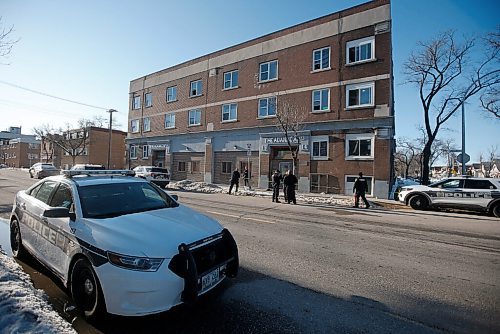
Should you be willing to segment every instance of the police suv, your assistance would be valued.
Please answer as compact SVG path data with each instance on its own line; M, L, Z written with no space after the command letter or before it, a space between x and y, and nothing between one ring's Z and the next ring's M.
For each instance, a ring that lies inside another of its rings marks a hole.
M402 187L399 193L399 200L417 210L422 210L430 208L447 208L477 211L482 211L500 217L500 179L486 178L464 177L453 177L439 181L428 186L422 185L414 185Z
M78 308L88 317L93 317L104 311L117 315L134 316L158 313L184 302L193 302L201 295L214 288L226 277L236 277L239 265L237 246L230 232L214 220L178 203L176 196L171 196L157 186L134 176L133 171L64 171L63 175L46 178L26 190L17 193L10 221L10 237L14 257L20 257L30 253L57 276L69 290Z

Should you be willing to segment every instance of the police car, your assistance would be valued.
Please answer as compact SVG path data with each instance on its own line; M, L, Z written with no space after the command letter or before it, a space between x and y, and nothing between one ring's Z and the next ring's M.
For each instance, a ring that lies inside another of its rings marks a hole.
M222 282L225 277L236 277L239 265L237 245L230 232L214 220L178 203L176 196L171 196L155 185L134 176L132 171L64 171L63 175L46 178L26 190L17 193L10 221L10 235L12 250L15 258L31 254L56 275L68 289L78 308L88 317L95 317L103 311L117 315L136 316L162 312L184 302L192 302Z
M447 208L477 211L482 211L500 217L500 179L488 178L462 177L454 177L439 181L428 186L422 185L414 185L402 187L399 193L399 200L417 210L422 210L430 208Z

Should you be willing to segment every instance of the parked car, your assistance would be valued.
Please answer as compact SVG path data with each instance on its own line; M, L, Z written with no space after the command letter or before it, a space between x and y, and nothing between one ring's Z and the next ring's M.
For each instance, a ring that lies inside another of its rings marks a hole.
M102 165L92 164L76 164L69 170L103 170L107 169Z
M393 198L394 200L399 201L399 193L403 187L413 185L417 185L421 183L419 182L418 182L411 178L401 179L402 178L397 178L394 183L392 188L390 197L388 198Z
M430 208L450 208L477 211L482 211L500 217L500 179L467 177L453 177L436 182L428 186L422 185L414 185L402 187L399 193L399 200L417 210L422 210Z
M134 173L135 171L136 176L145 179L154 183L160 186L160 187L164 187L169 184L170 180L170 174L168 169L159 167L149 166L138 166L133 169Z
M49 163L43 163L39 162L41 163L36 163L29 168L29 173L31 178L34 178L41 179L45 177L57 175L59 174L59 171L53 164Z
M215 220L178 203L176 196L171 196L157 186L143 179L133 177L132 171L66 171L61 175L47 178L38 182L26 190L17 193L10 221L10 237L13 256L20 257L31 254L59 278L68 289L78 308L88 317L94 317L105 311L116 315L137 316L162 312L184 302L192 302L221 283L227 277L236 277L239 265L237 245L230 232Z

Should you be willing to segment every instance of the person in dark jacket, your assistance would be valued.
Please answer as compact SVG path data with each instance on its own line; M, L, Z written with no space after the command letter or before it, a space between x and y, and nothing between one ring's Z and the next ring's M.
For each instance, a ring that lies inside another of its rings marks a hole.
M235 187L235 194L238 190L239 184L240 174L237 168L232 172L231 180L230 178L230 184L229 193L230 195L233 187L234 185Z
M280 185L283 178L279 170L275 170L275 171L272 176L272 180L273 194L272 201L275 202L280 203L279 199L279 195Z
M286 188L286 201L288 204L293 201L293 204L296 204L295 190L295 186L298 181L297 177L290 171L289 170L287 174L284 178L283 181L284 185Z
M287 200L287 187L285 183L283 181L283 194L285 202L289 202ZM284 178L288 175L289 171L287 170L286 170L282 180L284 181Z
M248 168L245 168L244 172L243 173L244 185L250 189L249 178L249 173Z
M369 209L370 205L368 201L365 196L365 194L368 189L368 184L366 178L363 177L363 173L359 171L359 176L356 180L353 187L353 191L355 195L355 203L354 207L357 208L359 207L359 198L361 197L365 203L365 207Z

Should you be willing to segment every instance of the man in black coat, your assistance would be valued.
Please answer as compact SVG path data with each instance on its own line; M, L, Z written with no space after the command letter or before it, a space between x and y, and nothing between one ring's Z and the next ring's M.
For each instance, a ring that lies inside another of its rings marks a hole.
M229 193L230 195L233 187L234 185L235 187L235 194L238 190L240 175L240 174L237 168L232 172L231 180L230 178L230 184Z
M295 190L295 186L298 181L297 177L291 172L293 171L288 171L287 175L284 177L283 182L286 189L286 199L287 203L293 202L293 204L296 204Z
M365 194L368 189L368 184L366 178L363 177L363 173L359 171L359 176L356 180L354 184L353 191L355 195L355 203L354 207L357 208L359 207L359 198L361 197L365 203L365 207L369 209L370 205L368 201L365 196Z
M279 170L275 170L275 171L272 176L272 180L273 194L272 201L275 202L280 203L279 198L279 194L280 186L282 179L283 179Z

